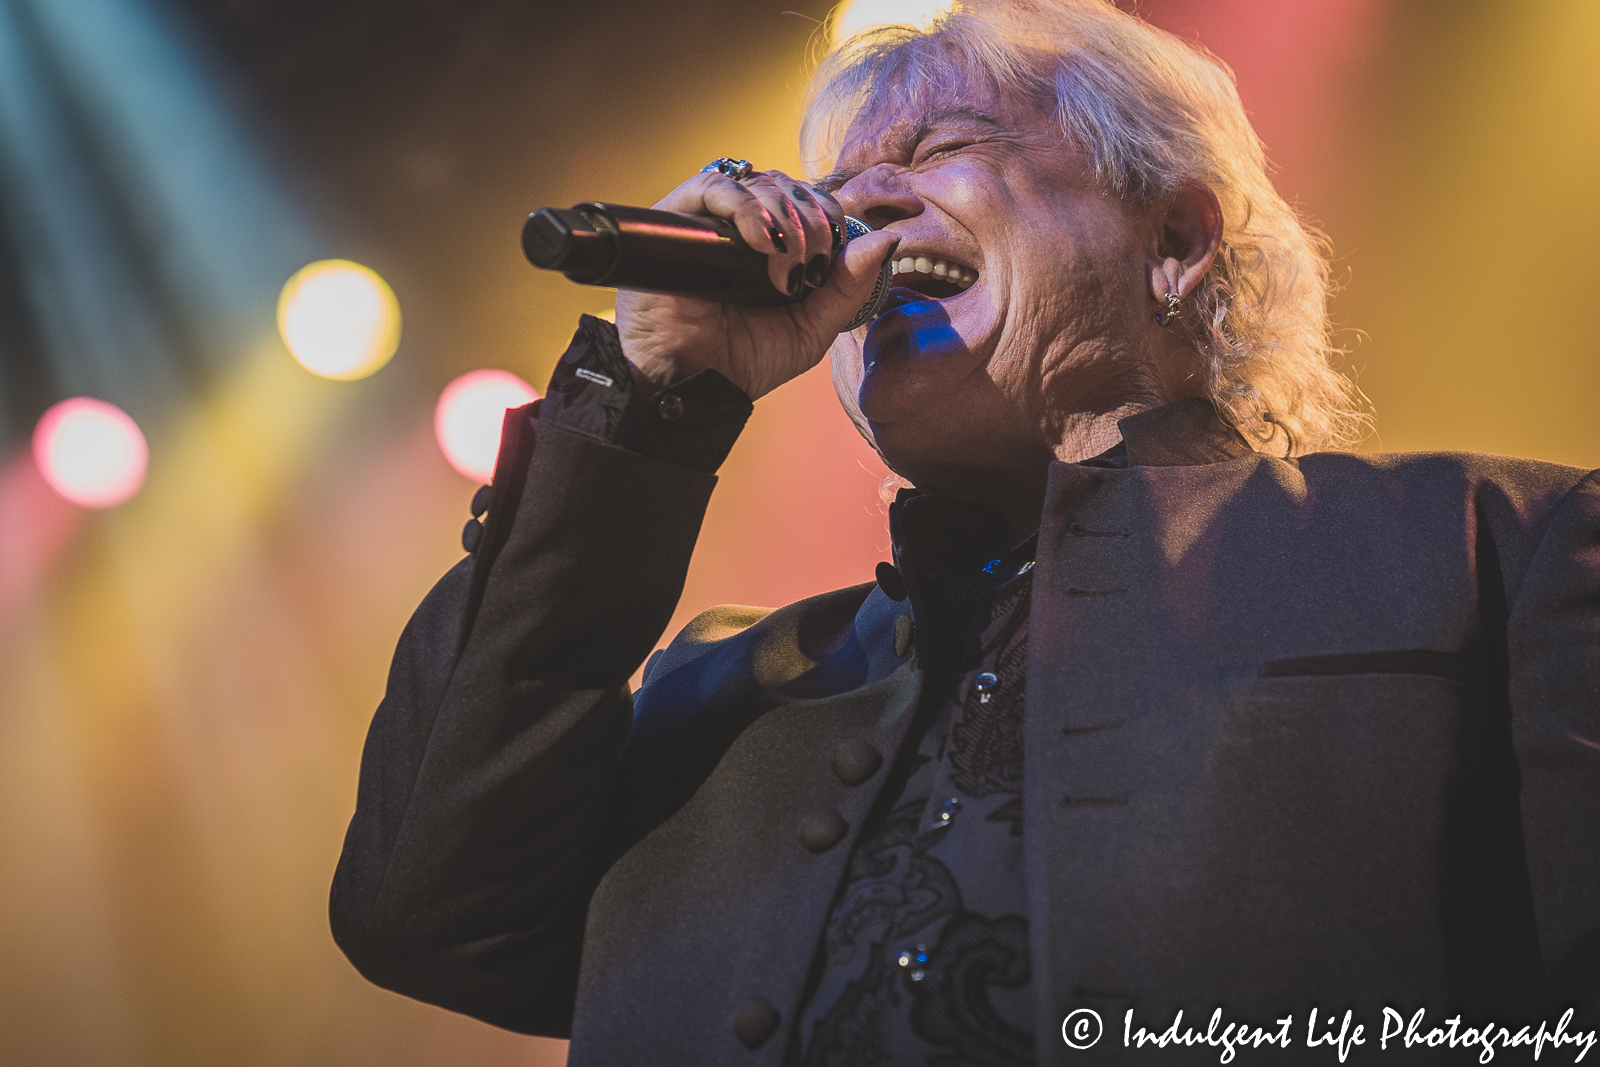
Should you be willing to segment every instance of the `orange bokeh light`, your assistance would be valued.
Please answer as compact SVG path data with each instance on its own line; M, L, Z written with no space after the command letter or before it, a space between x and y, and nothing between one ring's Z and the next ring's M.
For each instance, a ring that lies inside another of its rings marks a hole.
M386 282L369 268L346 260L325 260L308 265L288 280L279 298L278 326L286 347L302 366L320 376L338 380L353 380L366 377L385 365L398 347L400 332L400 305Z

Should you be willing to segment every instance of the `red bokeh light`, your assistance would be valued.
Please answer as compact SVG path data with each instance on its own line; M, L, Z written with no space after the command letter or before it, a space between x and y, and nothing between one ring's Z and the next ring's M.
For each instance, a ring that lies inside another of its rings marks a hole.
M443 390L436 406L434 422L435 435L441 450L454 469L469 479L485 483L491 479L498 449L505 409L528 404L540 395L519 377L501 370L484 369L470 372L455 379Z
M114 405L85 396L61 401L47 410L37 423L32 442L35 461L49 486L65 499L85 507L108 508L120 505L135 495L143 485L148 465L148 449L145 437L133 419Z

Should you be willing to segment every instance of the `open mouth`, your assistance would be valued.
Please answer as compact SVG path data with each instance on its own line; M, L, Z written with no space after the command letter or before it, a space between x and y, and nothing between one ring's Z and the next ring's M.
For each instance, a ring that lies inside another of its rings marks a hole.
M979 276L978 270L950 260L926 256L904 256L892 264L893 285L908 288L935 299L943 299L960 293L976 282Z

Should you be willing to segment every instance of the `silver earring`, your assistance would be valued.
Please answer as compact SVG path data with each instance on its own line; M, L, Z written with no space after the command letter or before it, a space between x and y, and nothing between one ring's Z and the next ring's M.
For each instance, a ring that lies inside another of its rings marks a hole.
M1165 312L1158 310L1155 314L1155 322L1162 327L1167 327L1175 320L1178 314L1181 300L1180 296L1176 293L1169 292L1165 298Z

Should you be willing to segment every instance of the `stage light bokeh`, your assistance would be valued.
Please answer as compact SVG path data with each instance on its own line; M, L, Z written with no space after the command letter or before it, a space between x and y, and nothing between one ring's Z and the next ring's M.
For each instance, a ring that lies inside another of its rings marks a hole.
M86 397L76 397L62 401L48 409L36 424L32 444L35 460L48 485L64 499L88 508L111 508L130 500L143 487L148 464L148 447L143 433L131 417L112 404Z
M398 346L401 322L398 301L387 283L370 268L345 260L326 260L310 264L291 277L281 292L278 310L279 331L286 346L299 363L314 374L336 380L354 380L367 377L387 363Z
M951 0L846 0L832 15L832 42L837 44L867 29L879 26L901 24L922 27L951 6Z
M480 482L490 482L499 445L505 409L527 404L540 395L519 377L502 370L485 369L470 372L455 379L442 392L435 408L434 428L439 447L453 468L465 477Z

